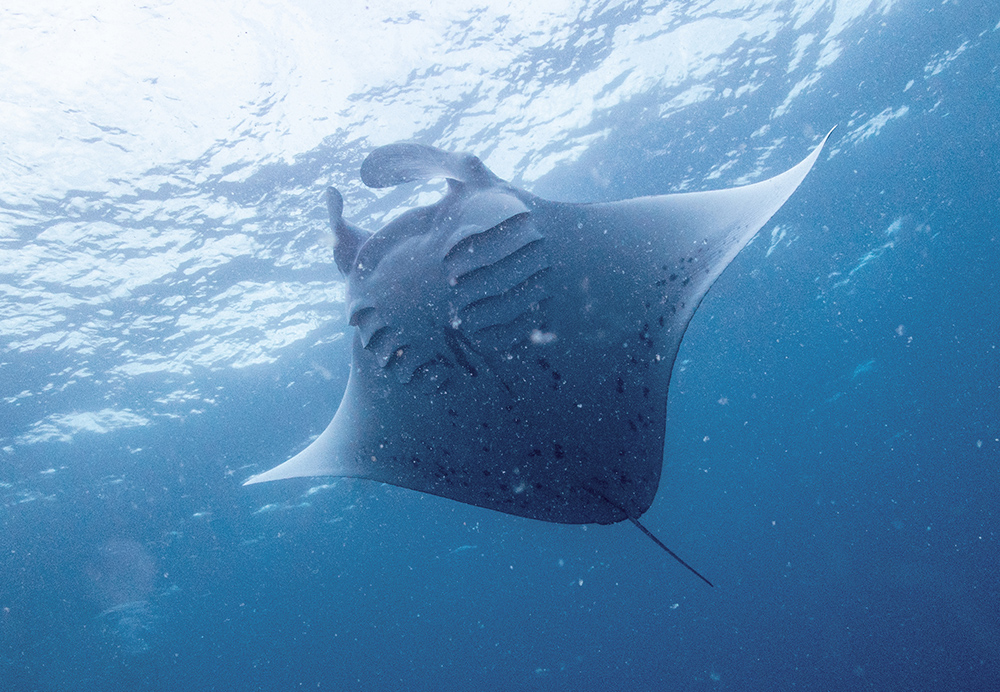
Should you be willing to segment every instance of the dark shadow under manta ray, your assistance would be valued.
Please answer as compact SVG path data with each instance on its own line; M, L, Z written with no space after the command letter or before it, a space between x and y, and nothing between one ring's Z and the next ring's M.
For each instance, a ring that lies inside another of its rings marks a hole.
M344 221L342 196L330 187L327 201L336 237L335 262L346 278L349 320L355 331L350 379L334 420L314 442L287 462L247 480L247 484L302 476L342 476L375 480L511 514L552 522L610 524L628 519L694 572L637 521L654 500L663 464L668 383L682 336L697 306L720 273L797 188L817 159L826 137L806 159L788 171L763 182L725 190L655 196L610 203L569 204L546 201L500 180L474 155L450 153L416 143L397 143L375 149L361 166L364 184L379 188L444 176L449 191L437 204L408 211L374 234Z

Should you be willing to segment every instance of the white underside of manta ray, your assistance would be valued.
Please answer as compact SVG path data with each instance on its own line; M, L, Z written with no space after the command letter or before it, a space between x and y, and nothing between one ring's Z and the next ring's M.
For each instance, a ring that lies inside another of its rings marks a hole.
M679 344L697 306L723 270L798 187L816 161L829 133L802 162L780 175L756 184L723 190L644 197L612 203L570 204L546 201L499 179L473 155L451 153L415 143L396 143L373 150L360 169L363 182L373 188L446 177L449 192L436 204L408 211L374 234L345 222L341 196L330 187L328 201L336 237L335 262L346 279L349 320L354 329L353 356L348 385L333 421L315 441L287 462L247 480L246 484L305 476L335 476L371 479L523 517L569 524L636 522L654 500L663 464L668 384Z

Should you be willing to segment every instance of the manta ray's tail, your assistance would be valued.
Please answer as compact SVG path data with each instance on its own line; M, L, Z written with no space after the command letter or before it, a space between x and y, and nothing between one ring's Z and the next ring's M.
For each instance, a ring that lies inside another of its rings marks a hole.
M629 520L647 536L672 557L710 586L714 588L714 586L710 581L682 559L662 542L651 532L635 518L628 516Z
M623 507L619 504L613 501L601 492L589 487L585 486L584 489L591 494L618 509L639 529L648 537L678 562L693 573L708 585L714 588L714 584L676 554L661 541Z

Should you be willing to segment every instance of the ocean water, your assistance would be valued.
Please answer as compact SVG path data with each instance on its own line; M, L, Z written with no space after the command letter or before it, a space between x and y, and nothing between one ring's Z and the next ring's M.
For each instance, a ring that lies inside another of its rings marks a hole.
M12 1L0 9L0 687L3 691L577 690L992 690L1000 676L1000 270L1000 8L990 0L702 0L687 2L412 2L241 2L57 3ZM325 427L341 399L350 357L343 284L333 262L323 191L331 183L344 192L347 218L369 228L442 194L439 182L375 192L361 186L357 168L373 147L405 138L478 155L500 176L550 200L595 201L744 184L778 173L800 159L832 125L835 135L802 187L723 274L694 317L674 366L661 487L644 523L717 585L707 588L630 526L562 526L521 519L363 480L311 479L242 487L243 480L286 459Z

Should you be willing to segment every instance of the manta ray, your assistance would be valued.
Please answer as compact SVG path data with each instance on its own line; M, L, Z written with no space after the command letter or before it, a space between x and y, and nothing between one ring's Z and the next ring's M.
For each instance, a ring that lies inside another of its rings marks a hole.
M654 500L663 466L668 387L681 340L698 305L724 269L799 186L816 161L829 133L801 163L766 181L729 189L644 197L609 203L575 204L547 201L498 178L476 156L405 141L372 150L360 169L363 183L377 189L444 177L448 191L436 204L409 210L373 234L343 219L343 197L332 187L326 192L335 241L334 260L346 283L347 315L354 334L349 382L333 421L311 444L283 464L246 480L247 484L297 477L332 476L370 479L522 517L567 524L632 522L697 576L708 582L637 521Z

